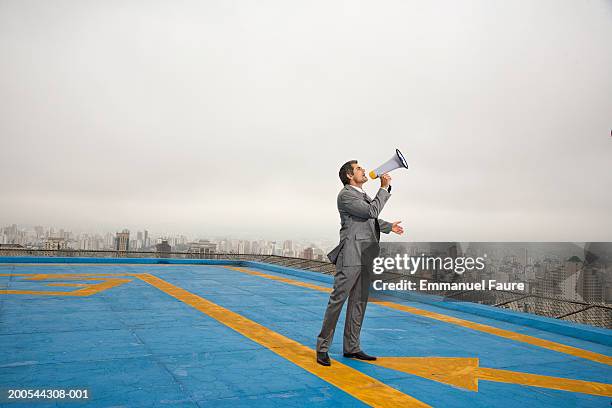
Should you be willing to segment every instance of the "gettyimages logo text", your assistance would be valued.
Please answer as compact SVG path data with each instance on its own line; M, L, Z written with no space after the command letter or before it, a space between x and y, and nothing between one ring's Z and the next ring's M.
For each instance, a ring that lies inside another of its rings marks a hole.
M461 276L464 272L473 270L482 271L485 267L485 260L486 254L482 257L452 257L430 256L423 254L420 256L410 256L407 254L397 254L393 257L377 257L373 259L373 273L378 275L388 271L405 271L414 274L420 270L441 270L452 271Z

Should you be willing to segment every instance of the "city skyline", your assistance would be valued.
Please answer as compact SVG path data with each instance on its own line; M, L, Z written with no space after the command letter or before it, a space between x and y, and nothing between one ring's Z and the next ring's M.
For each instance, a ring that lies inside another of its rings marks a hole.
M0 245L20 244L25 248L38 249L97 250L106 250L155 251L157 245L164 241L168 242L172 249L178 252L189 250L190 245L198 245L205 241L215 243L215 251L231 253L255 253L268 254L296 257L302 257L305 249L310 248L312 259L326 260L324 255L336 244L330 241L318 240L302 240L293 238L273 239L263 237L252 239L248 239L225 236L198 235L194 236L179 233L175 234L159 233L142 228L137 230L122 229L117 231L73 231L59 227L51 226L20 226L16 224L5 226L0 226ZM122 245L117 244L118 236L122 236ZM47 241L53 241L50 247L46 246ZM250 248L259 248L252 252ZM63 243L60 249L60 239Z
M114 237L118 233L126 231L131 235L131 239L141 239L141 234L145 234L144 239L149 239L150 247L161 240L169 240L174 247L179 240L181 244L203 240L220 241L225 240L254 242L259 241L274 242L282 246L283 242L291 241L306 246L311 246L328 251L337 245L335 240L315 239L311 240L293 237L267 237L263 236L251 237L223 235L197 234L192 235L179 232L160 232L141 227L133 229L125 228L120 228L113 230L94 231L90 230L72 230L63 227L44 225L21 225L10 222L9 226L0 224L0 244L15 243L20 243L2 234L10 228L14 228L21 233L33 233L30 238L35 236L54 237L61 237L65 234L69 234L72 240L76 240L78 236L97 237ZM398 244L404 243L410 245L428 242L434 247L447 244L449 242L437 241L416 241L407 239L403 240L388 241ZM573 245L577 248L584 249L587 242L580 242L558 241ZM455 241L463 251L470 246L468 241ZM495 246L503 242L489 242L495 252ZM107 243L107 248L111 248L115 244ZM528 244L526 240L523 244ZM539 244L534 240L533 243Z

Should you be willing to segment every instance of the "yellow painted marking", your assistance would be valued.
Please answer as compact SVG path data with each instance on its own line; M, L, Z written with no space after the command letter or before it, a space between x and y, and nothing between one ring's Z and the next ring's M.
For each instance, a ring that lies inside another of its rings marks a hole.
M511 331L450 316L396 303L374 299L373 303L390 308L418 315L440 321L464 327L520 342L529 344L562 353L609 365L612 365L612 357L607 356L602 354L531 336Z
M265 278L274 280L286 283L291 285L309 288L310 289L331 293L332 289L331 288L318 285L314 284L307 283L287 278L271 275L244 268L239 267L225 266L226 268L238 271L244 273Z
M12 274L0 274L0 276L29 276L34 274L16 274L10 273Z
M389 308L456 325L497 336L529 344L562 353L609 365L612 365L612 357L598 353L527 335L513 332L511 331L442 314L421 309L415 307L378 299L374 298L370 298L370 303ZM329 293L332 289L328 287L305 283L287 278L271 275L243 268L226 266L226 268L253 275L282 282L296 286L304 287Z
M126 273L81 273L59 274L44 274L40 273L18 274L12 273L8 274L4 274L0 273L0 276L27 276L29 280L37 279L37 277L50 276L54 277L71 278L86 277L90 277L94 276L94 277L117 276L134 276L134 274Z
M595 395L612 397L612 385L610 384L554 377L499 369L479 367L479 358L418 357L381 357L377 360L367 363L418 376L439 382L452 385L473 391L478 391L478 381L482 380L509 383Z
M31 277L27 278L29 280L35 280L57 278L68 279L72 279L95 278L89 280L99 280L108 276L113 276L111 277L120 276L133 276L133 274L116 274L86 273L79 274L30 274ZM21 276L26 276L26 274L21 274ZM94 279L98 277L100 279Z
M477 376L482 380L511 383L573 392L612 397L612 385L604 383L592 382L586 381L552 377L526 373L519 373L505 370L481 367L476 371Z
M367 404L378 407L428 407L430 406L348 366L334 360L331 367L324 367L316 363L314 350L265 327L243 316L169 283L155 276L148 274L137 274L139 278L175 298L187 304L236 331L242 335L267 348L280 356L348 393Z
M89 296L120 285L132 281L128 279L101 277L92 277L94 274L20 274L16 276L27 276L26 280L31 280L38 281L60 279L68 279L94 281L101 281L103 282L89 284L67 283L50 283L46 286L80 286L83 288L73 291L43 291L21 290L0 290L0 294L33 295L62 296ZM11 274L2 274L2 276L11 276ZM128 276L126 273L122 275Z

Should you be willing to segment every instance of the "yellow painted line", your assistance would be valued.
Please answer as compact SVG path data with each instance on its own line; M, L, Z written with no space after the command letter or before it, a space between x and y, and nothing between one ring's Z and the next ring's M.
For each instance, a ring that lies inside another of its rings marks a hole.
M529 344L562 353L574 356L609 365L612 365L612 357L598 353L535 337L511 331L454 317L421 309L414 307L391 302L374 299L373 303L390 308L448 323L453 324L508 339Z
M320 291L325 292L331 293L332 289L328 287L303 282L291 279L263 273L245 268L228 266L222 266L225 268L234 270L251 275L257 276L286 283L291 285L298 286Z
M378 299L374 298L370 298L370 302L381 306L409 313L482 332L508 339L529 344L562 353L609 365L612 365L612 357L594 352L515 332L442 314L421 309L415 307ZM304 287L329 293L332 288L302 282L282 277L267 274L251 270L245 268L224 266L227 268L235 270L240 272L286 283L296 286Z
M375 361L369 361L368 363L406 373L477 392L480 380L492 381L581 393L603 396L612 397L612 384L555 377L492 368L480 367L478 358L430 357L380 357Z
M0 290L0 295L4 294L27 295L39 295L60 296L76 296L74 292L56 291L39 291L19 290Z
M8 273L0 273L0 276L4 276L8 277L15 276L33 276L37 274L26 274Z
M35 295L58 296L89 296L100 292L123 284L131 281L131 279L112 278L104 277L94 277L90 274L82 275L84 274L18 274L19 277L28 276L25 280L31 280L40 281L52 279L68 279L94 281L101 281L103 282L88 284L64 283L55 283L47 284L47 286L83 286L82 288L74 291L43 291L21 290L0 290L0 295L4 294L8 295L12 294L17 295ZM12 276L10 274L1 276ZM129 276L125 274L123 276Z
M137 274L135 276L177 299L189 305L275 353L289 361L369 405L379 407L428 407L430 406L348 366L334 360L329 368L316 364L315 351L299 343L261 325L243 316L178 287L150 274Z
M565 391L583 393L594 395L612 397L612 385L604 383L593 382L563 378L550 377L546 376L527 373L519 373L511 371L491 368L478 367L476 374L480 380L492 381L518 384Z
M101 280L108 279L108 276L114 277L119 276L133 276L133 274L116 274L112 275L102 274L32 274L31 277L25 278L28 280L40 280L63 279L86 280Z
M68 278L72 278L76 279L79 277L89 277L94 276L98 277L111 276L134 276L134 274L128 273L70 273L68 274L64 273L60 274L52 273L40 273L18 274L12 273L8 274L4 274L0 273L0 276L24 276L33 277L31 279L36 279L37 277L44 276Z
M69 293L75 293L75 296L87 296L109 289L131 281L130 279L110 278L112 279L107 279L102 283L90 285L88 287Z

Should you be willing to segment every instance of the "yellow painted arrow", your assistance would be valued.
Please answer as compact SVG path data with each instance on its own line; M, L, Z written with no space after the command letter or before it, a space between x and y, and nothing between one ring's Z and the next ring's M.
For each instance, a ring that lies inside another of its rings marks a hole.
M473 391L478 391L478 380L482 380L509 383L553 389L573 392L612 397L612 384L584 381L497 369L479 367L479 358L423 357L381 357L369 363L410 374Z

